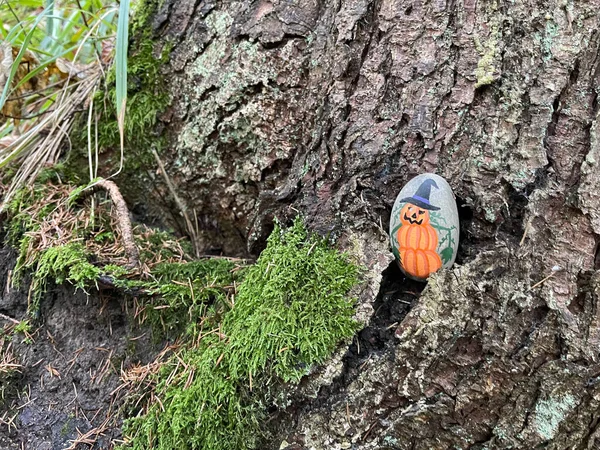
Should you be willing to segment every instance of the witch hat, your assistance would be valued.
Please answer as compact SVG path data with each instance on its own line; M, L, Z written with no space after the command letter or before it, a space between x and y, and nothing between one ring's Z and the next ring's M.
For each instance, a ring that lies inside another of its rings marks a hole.
M402 202L410 203L423 209L432 210L439 210L440 208L435 206L430 203L429 199L432 186L439 189L436 183L433 179L426 179L419 187L416 192L412 197L403 198L401 201Z

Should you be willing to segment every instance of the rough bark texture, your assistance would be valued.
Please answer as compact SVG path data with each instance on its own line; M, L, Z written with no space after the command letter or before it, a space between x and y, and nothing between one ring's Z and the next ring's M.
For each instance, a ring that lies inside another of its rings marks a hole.
M315 400L305 399L278 416L277 438L270 445L295 449L596 448L600 445L599 406L600 283L594 260L600 227L598 108L600 30L599 1L345 0L328 2L319 0L234 2L166 0L153 22L155 34L174 44L168 69L174 107L162 118L170 131L172 147L160 156L188 206L197 212L206 249L235 255L258 252L276 216L285 218L301 212L314 230L335 236L339 246L356 254L367 269L358 315L369 326L333 368ZM453 269L433 276L404 319L401 306L416 288L409 289L397 270L384 271L392 260L385 232L392 203L403 184L414 175L431 170L445 177L456 192L462 213L462 240L458 262ZM394 292L378 292L382 276ZM396 336L384 329L400 320ZM383 318L375 309L396 312Z

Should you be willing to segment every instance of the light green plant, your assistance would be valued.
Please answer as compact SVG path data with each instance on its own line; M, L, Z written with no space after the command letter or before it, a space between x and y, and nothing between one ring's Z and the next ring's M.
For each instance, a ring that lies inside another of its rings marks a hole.
M115 67L116 89L116 106L119 129L121 157L118 173L122 170L123 166L124 150L124 126L126 110L127 92L127 74L128 42L129 34L128 30L129 20L129 0L122 0L120 4L119 13L119 18L117 31Z
M16 324L13 331L16 333L29 333L31 330L31 326L29 322L29 320L23 320Z

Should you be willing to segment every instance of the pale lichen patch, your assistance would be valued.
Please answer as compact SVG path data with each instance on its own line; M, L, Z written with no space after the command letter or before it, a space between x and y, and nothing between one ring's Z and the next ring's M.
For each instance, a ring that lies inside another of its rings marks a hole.
M536 431L539 436L547 440L551 440L557 433L560 425L568 415L578 404L577 399L569 393L566 394L541 400L536 404L535 411L534 426Z

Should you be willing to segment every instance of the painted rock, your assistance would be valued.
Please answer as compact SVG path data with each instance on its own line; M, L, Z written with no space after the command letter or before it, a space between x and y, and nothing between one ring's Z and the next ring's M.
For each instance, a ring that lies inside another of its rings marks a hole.
M409 277L419 281L424 281L432 273L442 268L450 268L455 260L457 252L459 239L459 220L457 207L454 195L449 184L440 176L430 173L426 173L411 179L400 192L393 206L390 223L390 239L393 252L403 272Z

